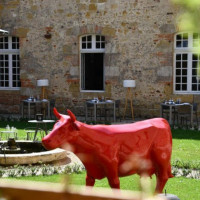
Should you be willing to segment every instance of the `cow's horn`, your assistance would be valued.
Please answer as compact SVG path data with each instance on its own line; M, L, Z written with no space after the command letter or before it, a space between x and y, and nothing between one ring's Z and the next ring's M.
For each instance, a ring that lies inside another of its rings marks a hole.
M61 118L61 116L58 112L56 108L54 107L53 111L55 116L59 119Z
M67 108L67 113L68 113L73 123L74 122L76 121L76 118L74 114L68 109Z

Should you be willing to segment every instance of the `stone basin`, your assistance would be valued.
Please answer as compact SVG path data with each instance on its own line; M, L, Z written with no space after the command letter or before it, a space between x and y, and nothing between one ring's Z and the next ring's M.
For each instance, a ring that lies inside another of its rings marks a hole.
M20 140L18 141L16 141L18 147L22 148L27 150L27 153L15 154L5 154L2 152L1 151L0 158L0 165L6 166L13 165L17 165L17 164L21 165L36 164L53 163L57 163L65 161L68 159L67 156L67 152L64 150L59 148L52 150L47 151L47 150L44 149L41 142L37 142ZM0 141L0 145L4 145L7 141Z

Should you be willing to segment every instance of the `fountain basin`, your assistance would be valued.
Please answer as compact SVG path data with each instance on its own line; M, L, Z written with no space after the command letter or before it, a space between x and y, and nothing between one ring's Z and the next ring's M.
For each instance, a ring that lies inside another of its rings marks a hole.
M7 154L3 152L1 152L0 157L0 165L6 166L19 164L20 165L34 164L49 163L58 163L64 160L66 160L68 159L66 151L58 148L53 150L48 151L44 149L41 142L25 141L16 141L18 147L22 149L26 149L26 153L12 154ZM0 146L8 142L6 141L0 141Z

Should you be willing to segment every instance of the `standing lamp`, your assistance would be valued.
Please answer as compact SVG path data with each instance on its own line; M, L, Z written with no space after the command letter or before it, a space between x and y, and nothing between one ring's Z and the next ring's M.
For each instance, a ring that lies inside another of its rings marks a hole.
M42 98L40 99L45 99L45 87L48 86L49 86L49 82L48 79L40 79L42 80L37 80L37 86L42 87Z
M133 104L132 102L133 98L132 88L136 87L135 80L124 80L123 83L123 87L127 88L126 95L125 106L123 118L124 120L127 108L128 100L130 100L131 109L132 117L133 121L134 119Z

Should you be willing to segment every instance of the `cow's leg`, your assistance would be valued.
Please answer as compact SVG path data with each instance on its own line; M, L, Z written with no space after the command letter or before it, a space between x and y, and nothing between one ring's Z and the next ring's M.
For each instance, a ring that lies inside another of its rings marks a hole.
M109 184L111 188L120 189L120 183L117 170L117 168L118 170L117 165L113 165L108 167L107 168L107 177Z
M157 182L155 192L158 193L162 193L165 185L168 180L168 178L158 177L157 178Z
M159 167L157 174L156 172L157 181L155 191L157 193L162 193L165 185L168 180L169 176L168 177L168 172L167 167Z
M111 188L120 189L120 184L119 177L107 177L109 184Z
M86 177L86 186L94 186L95 183L95 179L87 174Z

